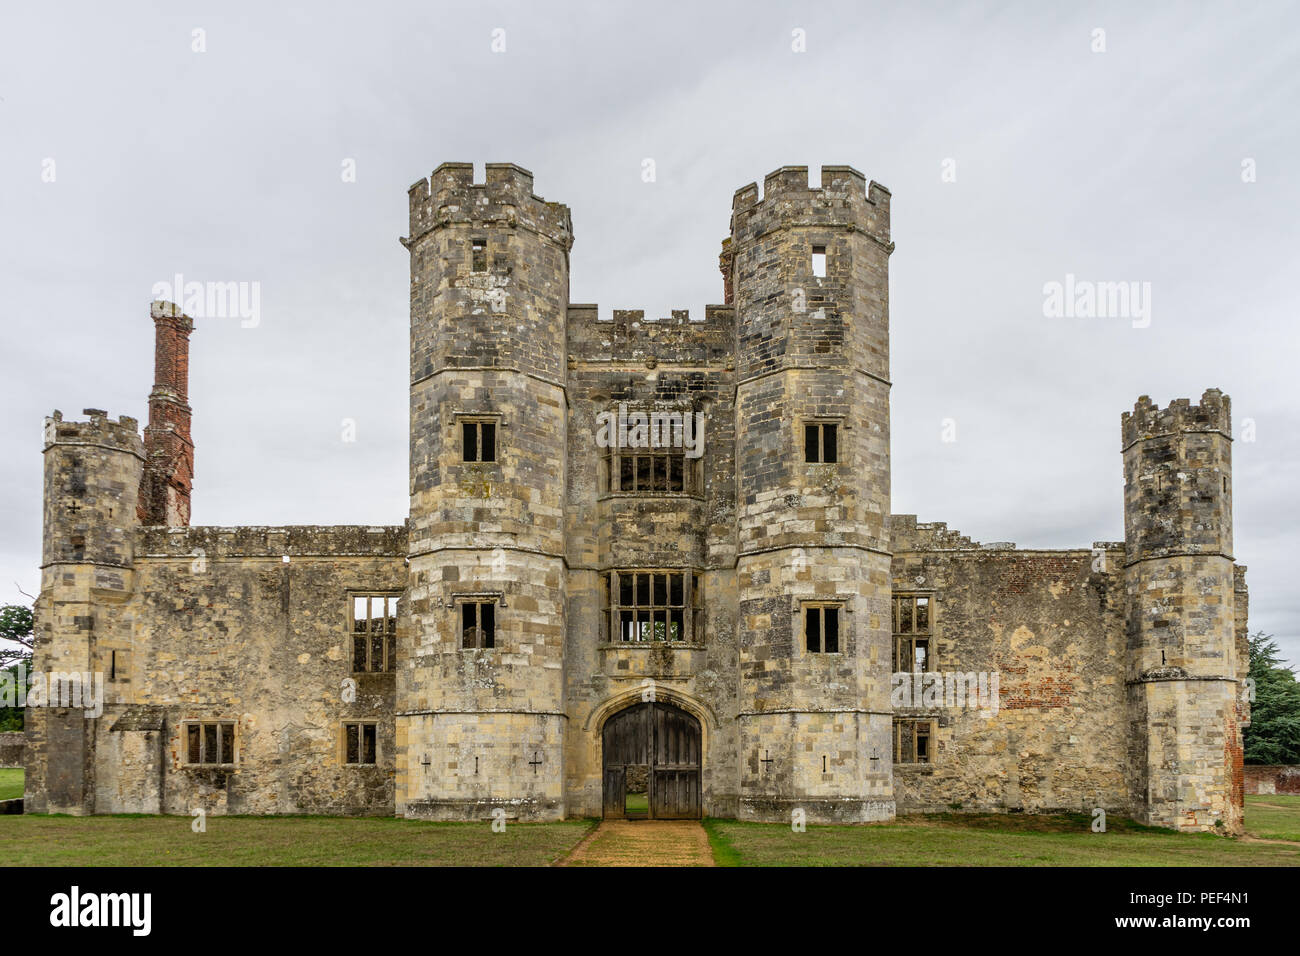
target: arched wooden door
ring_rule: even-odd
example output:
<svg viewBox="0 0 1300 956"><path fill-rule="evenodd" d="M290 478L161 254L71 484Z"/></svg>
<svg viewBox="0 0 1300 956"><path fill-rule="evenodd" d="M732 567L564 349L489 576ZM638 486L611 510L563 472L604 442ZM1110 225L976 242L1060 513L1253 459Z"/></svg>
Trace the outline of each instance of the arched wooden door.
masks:
<svg viewBox="0 0 1300 956"><path fill-rule="evenodd" d="M603 811L606 818L628 818L629 779L635 789L643 779L646 789L646 817L653 819L698 819L701 815L701 729L698 720L683 710L667 703L649 702L634 705L616 714L607 721L603 730Z"/></svg>

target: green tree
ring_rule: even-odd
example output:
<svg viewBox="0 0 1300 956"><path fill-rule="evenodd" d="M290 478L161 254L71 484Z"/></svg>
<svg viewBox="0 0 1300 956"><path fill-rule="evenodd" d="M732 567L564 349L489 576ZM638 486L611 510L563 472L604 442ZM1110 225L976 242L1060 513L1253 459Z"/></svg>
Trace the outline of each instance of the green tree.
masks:
<svg viewBox="0 0 1300 956"><path fill-rule="evenodd" d="M6 605L0 608L0 670L7 671L7 676L0 680L0 687L16 687L20 678L20 668L25 675L30 670L33 642L33 616L31 608L21 605ZM0 698L0 732L24 730L24 710L15 706L4 706L4 700Z"/></svg>
<svg viewBox="0 0 1300 956"><path fill-rule="evenodd" d="M1260 631L1249 637L1249 678L1253 681L1254 699L1250 706L1250 726L1243 731L1244 763L1266 765L1300 764L1300 685L1293 670L1282 662L1280 649L1271 636Z"/></svg>

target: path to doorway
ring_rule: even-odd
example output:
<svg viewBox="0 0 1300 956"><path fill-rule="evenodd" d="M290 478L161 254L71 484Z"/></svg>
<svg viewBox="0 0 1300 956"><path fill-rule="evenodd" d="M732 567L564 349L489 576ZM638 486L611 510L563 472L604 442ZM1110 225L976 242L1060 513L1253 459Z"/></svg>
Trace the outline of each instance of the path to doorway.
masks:
<svg viewBox="0 0 1300 956"><path fill-rule="evenodd" d="M603 822L559 864L566 866L715 866L706 833L699 821L639 821L609 820Z"/></svg>

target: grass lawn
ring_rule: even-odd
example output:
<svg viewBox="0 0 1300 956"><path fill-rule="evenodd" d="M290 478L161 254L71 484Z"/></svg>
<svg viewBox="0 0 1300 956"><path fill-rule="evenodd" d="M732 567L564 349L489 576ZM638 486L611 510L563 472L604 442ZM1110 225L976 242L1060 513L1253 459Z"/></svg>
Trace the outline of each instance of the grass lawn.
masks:
<svg viewBox="0 0 1300 956"><path fill-rule="evenodd" d="M788 826L710 819L703 822L715 860L722 866L792 865L1225 866L1300 866L1300 795L1247 795L1246 828L1253 841L1207 834L1178 834L1111 815L1106 834L1090 832L1091 817L1080 813L1050 816L946 813L903 817L891 824L865 826L809 826L804 833L793 833ZM208 817L206 833L192 833L190 817L0 815L0 866L54 865L208 866L343 865L549 865L567 854L597 824L593 819L549 824L508 824L503 833L493 833L488 823L433 823L386 818L275 817ZM21 770L0 770L0 796L14 788L21 795ZM1290 840L1290 845L1259 840Z"/></svg>
<svg viewBox="0 0 1300 956"><path fill-rule="evenodd" d="M189 816L0 816L0 866L80 865L173 866L321 866L388 865L545 866L564 855L590 831L596 821L581 820L549 824L508 823L504 831L494 834L489 823L437 823L387 818L272 817L206 817L206 833L193 833Z"/></svg>
<svg viewBox="0 0 1300 956"><path fill-rule="evenodd" d="M20 768L0 768L0 800L19 798L23 796L24 780L24 770Z"/></svg>
<svg viewBox="0 0 1300 956"><path fill-rule="evenodd" d="M789 826L714 819L704 821L717 863L724 866L914 865L1011 866L1300 866L1300 847L1247 841L1206 834L1179 834L1110 816L1106 834L1090 831L1091 817L1083 814L1045 816L953 813L910 816L891 824L863 826L808 826L806 833L794 833ZM1300 830L1300 797L1292 797L1285 809L1271 810L1257 803L1278 801L1276 797L1247 797L1247 830L1256 837L1277 839Z"/></svg>
<svg viewBox="0 0 1300 956"><path fill-rule="evenodd" d="M1300 842L1300 795L1246 795L1246 829L1253 836L1265 839L1280 839Z"/></svg>

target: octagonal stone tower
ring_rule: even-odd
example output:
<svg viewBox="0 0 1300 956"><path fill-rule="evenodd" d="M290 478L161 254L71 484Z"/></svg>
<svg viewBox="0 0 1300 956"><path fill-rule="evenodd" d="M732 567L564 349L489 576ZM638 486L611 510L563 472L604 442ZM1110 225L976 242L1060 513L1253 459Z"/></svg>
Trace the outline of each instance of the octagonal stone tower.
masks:
<svg viewBox="0 0 1300 956"><path fill-rule="evenodd" d="M1232 550L1230 399L1216 389L1208 389L1197 406L1182 398L1161 410L1145 396L1122 419L1125 496L1127 626L1130 789L1139 815L1151 824L1182 829L1240 832L1242 824L1242 754L1237 699L1245 662L1237 659L1235 573Z"/></svg>
<svg viewBox="0 0 1300 956"><path fill-rule="evenodd" d="M736 306L736 426L740 776L739 816L748 819L786 819L798 808L809 821L856 822L892 819L894 812L892 776L890 553L887 525L890 501L888 317L888 259L891 252L889 192L850 167L823 166L820 188L810 187L806 167L785 167L767 175L761 200L755 184L737 191L723 261L724 280Z"/></svg>
<svg viewBox="0 0 1300 956"><path fill-rule="evenodd" d="M512 164L486 164L486 183L474 184L471 163L448 163L410 189L411 322L409 586L399 639L397 742L397 813L439 819L473 819L503 808L509 818L540 820L563 818L563 681L565 614L563 511L566 435L565 328L572 229L568 207L533 196L533 174Z"/></svg>

